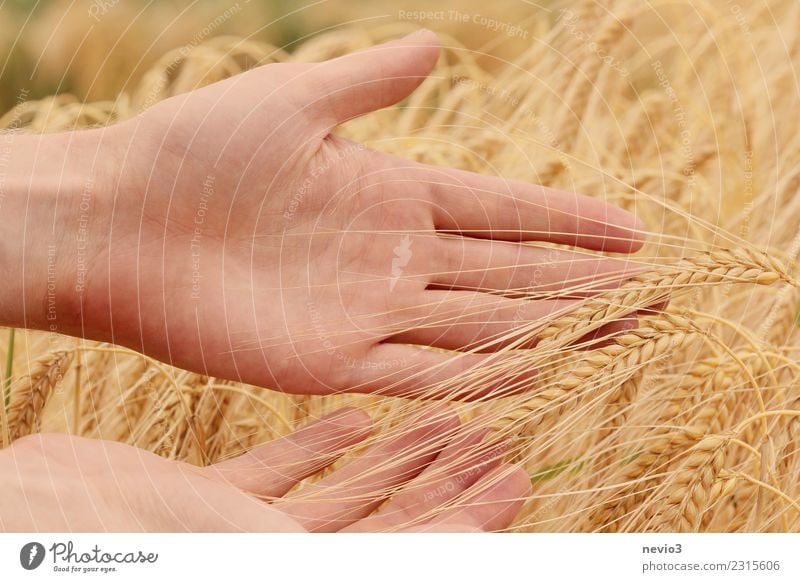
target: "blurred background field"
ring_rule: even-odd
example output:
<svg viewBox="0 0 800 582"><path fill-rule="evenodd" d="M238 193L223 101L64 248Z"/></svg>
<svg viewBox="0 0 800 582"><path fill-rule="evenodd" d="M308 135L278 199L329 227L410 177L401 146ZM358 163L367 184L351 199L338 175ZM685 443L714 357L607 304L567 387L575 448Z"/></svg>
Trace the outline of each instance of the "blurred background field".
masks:
<svg viewBox="0 0 800 582"><path fill-rule="evenodd" d="M532 22L551 2L524 2L513 0L486 2L467 10L463 1L444 0L433 3L405 0L341 0L325 1L263 0L94 0L90 1L58 0L7 0L0 4L0 109L7 110L23 95L28 99L36 99L56 93L72 93L80 100L108 100L135 86L155 61L170 49L199 43L214 36L233 35L270 43L288 51L310 37L338 28L357 26L373 27L399 22L416 23L453 36L469 48L484 51L502 59L512 59L532 41L529 29L516 33L509 29L494 31L485 23L491 20L517 26ZM476 9L482 19L471 21Z"/></svg>

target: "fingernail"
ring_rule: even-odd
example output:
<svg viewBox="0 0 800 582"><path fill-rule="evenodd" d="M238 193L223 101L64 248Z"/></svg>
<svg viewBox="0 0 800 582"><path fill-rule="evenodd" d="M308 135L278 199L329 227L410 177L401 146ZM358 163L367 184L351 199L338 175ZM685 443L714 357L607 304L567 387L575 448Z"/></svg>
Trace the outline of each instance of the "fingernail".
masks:
<svg viewBox="0 0 800 582"><path fill-rule="evenodd" d="M419 37L423 36L432 32L430 29L426 28L421 28L417 30L408 34L404 37L402 38L406 39L410 39Z"/></svg>

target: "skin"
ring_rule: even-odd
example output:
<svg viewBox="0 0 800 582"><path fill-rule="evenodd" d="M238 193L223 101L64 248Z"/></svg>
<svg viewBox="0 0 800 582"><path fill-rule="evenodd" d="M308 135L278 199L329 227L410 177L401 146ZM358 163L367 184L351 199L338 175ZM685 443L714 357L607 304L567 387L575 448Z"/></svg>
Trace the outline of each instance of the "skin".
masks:
<svg viewBox="0 0 800 582"><path fill-rule="evenodd" d="M572 307L579 297L619 284L638 269L634 262L535 244L558 243L595 251L631 253L643 246L644 228L633 215L595 199L520 182L416 163L350 143L331 131L351 118L397 103L410 94L431 71L440 52L435 34L422 32L320 64L270 64L201 89L163 101L130 120L106 128L49 135L4 135L0 160L0 217L4 234L0 243L0 324L51 331L124 345L187 370L297 394L371 393L424 398L453 397L452 387L440 387L459 373L485 366L505 342L491 341L527 323L541 322ZM316 470L320 456L279 451L301 445L271 443L244 457L205 470L166 460L121 444L51 434L24 438L0 454L4 477L3 526L10 529L73 530L280 530L391 529L417 521L427 528L496 529L508 526L529 482L519 470L499 465L474 482L477 509L443 507L431 518L424 487L412 478L437 463L433 451L387 482L369 482L374 460L367 454L336 474L347 483L316 490L317 498L296 499L286 486ZM523 389L535 370L515 369L461 398L485 398ZM412 455L419 447L398 435L392 456ZM293 468L282 481L276 477L284 455ZM625 320L600 330L601 337L631 323ZM362 427L348 431L341 445L357 439ZM339 507L352 491L359 502L353 507ZM519 290L542 292L540 298L520 299ZM367 516L385 496L393 499L373 516ZM441 440L435 430L425 440L426 448ZM254 492L276 499L256 501ZM411 488L395 496L400 484Z"/></svg>
<svg viewBox="0 0 800 582"><path fill-rule="evenodd" d="M636 251L643 243L642 227L633 215L595 199L520 182L416 163L350 143L330 132L344 120L402 101L428 75L440 54L435 34L421 31L405 38L320 64L271 64L158 104L129 121L103 129L45 136L13 136L5 187L3 259L7 285L0 292L3 324L50 330L124 345L185 369L293 393L369 392L393 395L437 397L437 383L486 363L492 355L473 348L525 323L542 320L575 305L576 298L522 300L512 295L523 288L550 294L566 287L589 291L618 284L636 269L627 261L523 244L543 241L623 253ZM421 350L419 344L470 353ZM502 388L488 384L477 399Z"/></svg>
<svg viewBox="0 0 800 582"><path fill-rule="evenodd" d="M258 447L239 457L203 468L171 460L119 443L57 434L37 434L21 438L0 453L3 494L0 498L0 529L7 531L268 531L272 532L399 531L493 531L508 527L531 489L529 479L522 469L501 463L502 447L487 448L481 444L486 432L459 426L458 417L445 407L437 407L407 422L324 478L296 491L294 485L335 461L350 447L370 435L370 419L361 409L346 408L308 425L286 437Z"/></svg>

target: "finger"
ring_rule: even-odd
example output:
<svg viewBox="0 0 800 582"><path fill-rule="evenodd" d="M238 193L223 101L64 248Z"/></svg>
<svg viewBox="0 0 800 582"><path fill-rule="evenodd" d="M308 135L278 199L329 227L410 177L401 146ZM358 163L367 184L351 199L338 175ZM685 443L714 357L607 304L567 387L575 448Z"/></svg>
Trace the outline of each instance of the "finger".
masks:
<svg viewBox="0 0 800 582"><path fill-rule="evenodd" d="M512 241L545 241L599 250L631 253L641 248L645 239L645 226L633 214L597 199L518 181L482 175L460 170L419 165L415 168L409 165L409 173L415 175L419 181L427 185L433 204L434 223L438 230L476 237Z"/></svg>
<svg viewBox="0 0 800 582"><path fill-rule="evenodd" d="M450 524L487 531L499 531L509 527L518 513L531 490L530 478L525 471L515 465L503 465L486 474L473 485L458 501L458 506L450 509L431 520L430 525L435 528Z"/></svg>
<svg viewBox="0 0 800 582"><path fill-rule="evenodd" d="M578 300L547 300L515 299L468 291L425 291L423 308L427 308L427 314L417 315L398 325L406 329L390 335L383 343L397 343L412 344L473 353L490 353L508 349L529 349L538 345L538 331L556 319L567 314L582 302ZM637 327L637 310L632 309L617 320L606 322L570 344L579 350L612 333ZM643 311L651 314L655 306ZM425 311L418 308L417 313Z"/></svg>
<svg viewBox="0 0 800 582"><path fill-rule="evenodd" d="M354 117L397 103L413 92L428 75L436 63L439 53L438 39L433 32L423 29L404 37L322 63L311 71L314 96L317 100L312 106L317 114L325 118L329 126L337 125Z"/></svg>
<svg viewBox="0 0 800 582"><path fill-rule="evenodd" d="M437 351L416 346L387 343L382 343L372 347L364 359L358 362L351 391L410 398L473 401L510 396L532 389L537 373L536 369L524 352L479 354Z"/></svg>
<svg viewBox="0 0 800 582"><path fill-rule="evenodd" d="M458 416L448 407L438 406L393 433L390 439L373 447L334 473L278 501L275 505L310 531L337 531L368 515L383 499L394 494L399 486L413 479L435 458L448 439L452 437L459 424Z"/></svg>
<svg viewBox="0 0 800 582"><path fill-rule="evenodd" d="M472 333L486 332L481 353L449 351L421 347L425 344L410 345L388 342L382 342L372 347L364 358L355 363L351 391L412 398L476 401L510 396L526 392L533 387L543 355L527 350L495 351L502 348L536 345L538 328L543 324L524 310L539 302L498 298L505 301L514 302L518 310L514 316L520 321L505 321L511 331L508 336L497 338L497 333L487 332L486 316L472 316L473 322L463 322L469 318L459 311L449 318L459 325L472 326ZM586 334L575 339L570 345L575 349L593 349L600 346L602 339L638 326L637 311L631 311L617 319L589 329ZM431 293L470 294L466 292L425 291ZM439 341L441 337L428 338L419 335L418 340ZM485 296L490 301L499 299L485 294L475 294ZM439 324L446 319L440 316Z"/></svg>
<svg viewBox="0 0 800 582"><path fill-rule="evenodd" d="M448 237L436 242L433 266L435 272L431 274L428 289L441 289L508 292L512 294L539 295L543 298L560 299L585 297L597 291L615 288L634 275L643 271L646 267L635 262L555 249L506 242L478 240L462 237Z"/></svg>
<svg viewBox="0 0 800 582"><path fill-rule="evenodd" d="M260 446L238 457L215 464L205 469L209 474L254 495L273 497L282 496L300 480L320 470L335 461L349 447L365 439L371 433L371 421L369 415L361 409L349 407L340 410L309 424L285 437Z"/></svg>
<svg viewBox="0 0 800 582"><path fill-rule="evenodd" d="M519 348L529 348L536 344L535 331L549 320L567 313L581 302L574 300L542 300L514 299L467 291L441 291L429 290L424 292L420 312L425 314L407 322L407 329L391 336L387 341L394 343L403 343L432 346L450 350L462 350L495 351L513 345Z"/></svg>
<svg viewBox="0 0 800 582"><path fill-rule="evenodd" d="M437 508L443 507L464 492L483 475L500 464L502 457L508 446L484 442L488 429L465 432L457 436L416 479L374 513L348 527L345 531L394 531L409 527L433 516Z"/></svg>

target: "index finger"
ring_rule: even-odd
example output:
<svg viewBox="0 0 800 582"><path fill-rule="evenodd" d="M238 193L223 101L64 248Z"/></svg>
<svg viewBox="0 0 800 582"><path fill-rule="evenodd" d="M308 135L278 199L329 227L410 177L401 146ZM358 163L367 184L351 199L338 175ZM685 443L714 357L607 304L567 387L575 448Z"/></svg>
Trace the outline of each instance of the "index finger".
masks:
<svg viewBox="0 0 800 582"><path fill-rule="evenodd" d="M525 241L545 241L604 251L631 253L640 249L645 242L646 226L634 214L598 199L515 180L482 175L460 170L419 165L420 181L428 188L433 204L434 221L436 229L474 237L520 242Z"/></svg>

